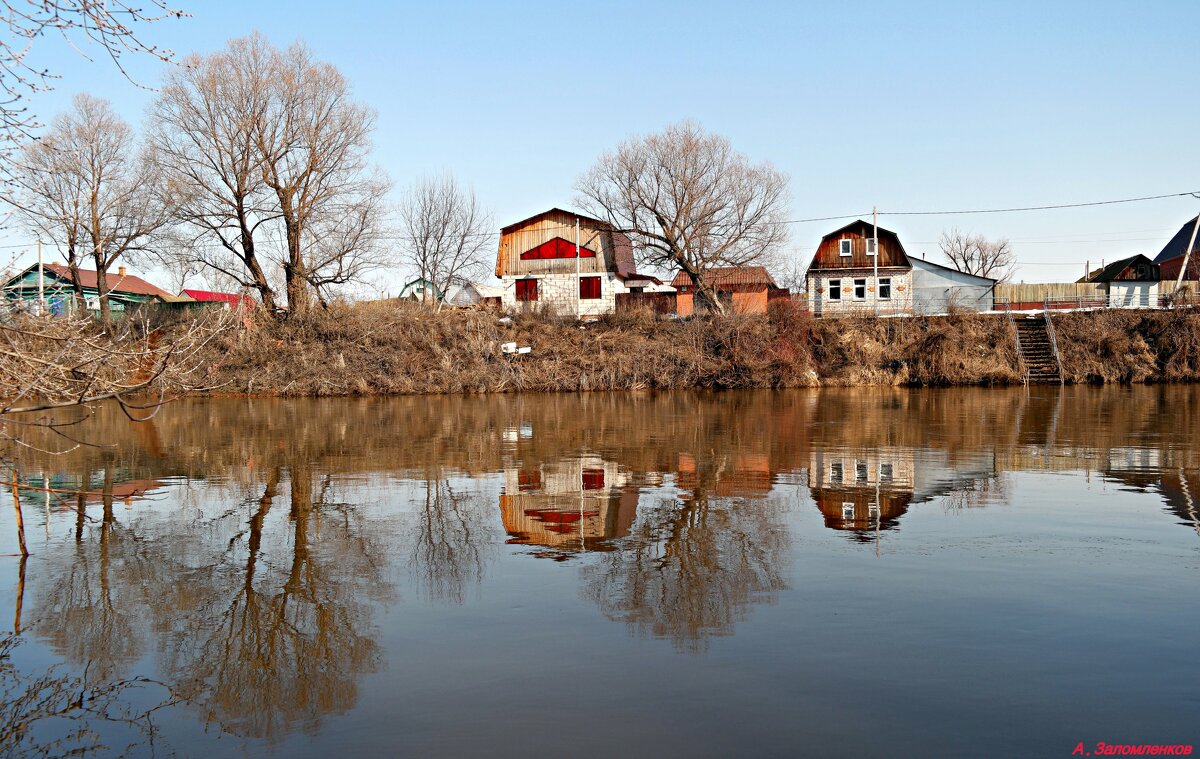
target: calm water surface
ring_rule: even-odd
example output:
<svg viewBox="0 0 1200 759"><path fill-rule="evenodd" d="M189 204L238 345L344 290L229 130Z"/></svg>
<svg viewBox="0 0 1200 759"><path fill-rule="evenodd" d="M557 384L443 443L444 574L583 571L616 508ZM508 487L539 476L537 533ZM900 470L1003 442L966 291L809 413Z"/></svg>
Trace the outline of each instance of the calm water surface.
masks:
<svg viewBox="0 0 1200 759"><path fill-rule="evenodd" d="M136 426L107 411L86 433L105 447L24 456L18 479L53 491L21 494L31 558L0 557L0 618L11 620L0 666L4 751L41 747L53 754L103 743L98 755L411 756L793 756L1068 756L1077 743L1200 743L1200 387L812 391L310 401L206 401L171 404L152 422ZM3 508L0 554L16 550L13 509Z"/></svg>

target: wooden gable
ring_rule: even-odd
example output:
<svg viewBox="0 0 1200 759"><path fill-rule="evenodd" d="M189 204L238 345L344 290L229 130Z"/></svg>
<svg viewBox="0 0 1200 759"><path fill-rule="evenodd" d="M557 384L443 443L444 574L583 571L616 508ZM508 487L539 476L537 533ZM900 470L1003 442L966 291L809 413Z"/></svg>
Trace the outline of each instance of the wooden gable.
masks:
<svg viewBox="0 0 1200 759"><path fill-rule="evenodd" d="M868 255L868 243L873 233L873 227L869 222L858 220L823 237L810 266L814 270L870 269L875 266L874 256ZM879 257L878 268L912 268L907 255L897 235L889 230L878 228ZM850 240L851 255L847 256L841 254L841 240Z"/></svg>

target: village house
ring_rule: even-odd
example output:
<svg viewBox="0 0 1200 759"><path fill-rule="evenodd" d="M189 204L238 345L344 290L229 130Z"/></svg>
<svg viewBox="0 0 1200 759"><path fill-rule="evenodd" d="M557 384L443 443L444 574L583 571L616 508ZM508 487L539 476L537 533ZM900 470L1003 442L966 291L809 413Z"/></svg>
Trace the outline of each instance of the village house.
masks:
<svg viewBox="0 0 1200 759"><path fill-rule="evenodd" d="M811 311L816 315L833 315L861 312L896 314L922 314L945 313L951 306L980 312L993 310L996 280L964 273L951 268L909 256L895 233L862 220L857 220L823 237L806 274L806 287Z"/></svg>
<svg viewBox="0 0 1200 759"><path fill-rule="evenodd" d="M187 301L215 308L236 309L253 309L258 303L251 295L194 289L183 289L178 297Z"/></svg>
<svg viewBox="0 0 1200 759"><path fill-rule="evenodd" d="M503 282L501 302L504 309L526 309L548 307L561 314L595 316L615 312L619 295L652 292L672 292L659 279L636 272L632 243L626 235L616 231L606 222L554 208L502 228L497 258L496 274Z"/></svg>
<svg viewBox="0 0 1200 759"><path fill-rule="evenodd" d="M57 315L73 313L76 309L71 272L67 266L55 263L42 265L34 264L10 279L0 288L6 300L36 303L40 297L44 298L50 312ZM127 272L123 266L107 274L110 308L115 317L146 303L176 303L190 300L185 297L177 296ZM99 314L99 297L97 272L89 270L78 270L79 280L87 311Z"/></svg>
<svg viewBox="0 0 1200 759"><path fill-rule="evenodd" d="M1197 216L1185 223L1167 243L1152 261L1160 267L1160 275L1164 280L1177 281L1190 243L1196 231ZM1197 235L1188 260L1188 270L1183 280L1194 281L1200 279L1200 235Z"/></svg>
<svg viewBox="0 0 1200 759"><path fill-rule="evenodd" d="M790 295L787 290L778 286L768 271L763 266L745 266L741 267L721 267L705 270L703 274L706 284L716 292L718 299L728 312L745 314L766 312L769 302L788 299ZM676 303L677 313L682 316L692 315L695 310L696 284L693 278L681 270L672 280L671 285L677 292Z"/></svg>
<svg viewBox="0 0 1200 759"><path fill-rule="evenodd" d="M1086 277L1080 280L1081 283L1095 283L1107 306L1111 308L1125 308L1152 307L1158 304L1161 274L1160 266L1144 255L1139 254L1134 256L1116 261L1092 272Z"/></svg>

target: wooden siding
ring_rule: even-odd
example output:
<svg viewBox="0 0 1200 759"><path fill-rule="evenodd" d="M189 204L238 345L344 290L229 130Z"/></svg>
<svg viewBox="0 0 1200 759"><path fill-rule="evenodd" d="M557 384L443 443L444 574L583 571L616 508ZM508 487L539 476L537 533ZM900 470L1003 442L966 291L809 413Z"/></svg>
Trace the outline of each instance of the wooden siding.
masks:
<svg viewBox="0 0 1200 759"><path fill-rule="evenodd" d="M576 218L580 218L579 243L581 247L598 252L595 257L584 256L578 260L579 271L584 274L616 271L612 233L608 228L593 221L564 212L554 211L537 217L526 224L507 228L500 236L496 272L497 277L548 274L572 274L576 272L577 258L521 260L521 254L558 238L574 243Z"/></svg>
<svg viewBox="0 0 1200 759"><path fill-rule="evenodd" d="M814 257L810 268L831 270L840 269L873 269L875 257L867 255L867 241L871 235L871 225L856 225L825 237L822 241ZM909 267L909 261L897 236L892 232L880 229L878 242L880 250L878 267ZM852 256L840 256L839 241L843 239L850 239L852 243Z"/></svg>

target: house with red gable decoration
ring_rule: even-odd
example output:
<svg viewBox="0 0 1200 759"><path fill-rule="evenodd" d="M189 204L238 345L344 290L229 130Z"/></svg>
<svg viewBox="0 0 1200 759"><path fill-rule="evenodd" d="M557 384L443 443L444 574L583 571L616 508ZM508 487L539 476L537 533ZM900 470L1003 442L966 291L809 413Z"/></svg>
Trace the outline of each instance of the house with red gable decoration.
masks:
<svg viewBox="0 0 1200 759"><path fill-rule="evenodd" d="M561 314L575 314L580 317L603 315L617 310L617 295L674 291L657 278L636 272L632 240L606 222L557 208L553 208L502 228L495 272L504 285L500 303L508 310L548 307Z"/></svg>

